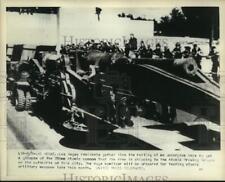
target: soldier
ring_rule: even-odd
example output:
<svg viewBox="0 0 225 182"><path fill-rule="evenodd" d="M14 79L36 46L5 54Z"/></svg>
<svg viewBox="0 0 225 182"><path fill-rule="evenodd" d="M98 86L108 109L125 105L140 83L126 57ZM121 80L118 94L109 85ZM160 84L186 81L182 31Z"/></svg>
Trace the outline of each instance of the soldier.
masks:
<svg viewBox="0 0 225 182"><path fill-rule="evenodd" d="M171 59L173 58L173 55L169 49L167 45L165 45L164 48L164 54L163 52L164 58Z"/></svg>
<svg viewBox="0 0 225 182"><path fill-rule="evenodd" d="M119 53L123 52L122 51L119 46L119 43L115 43L114 46L114 52Z"/></svg>
<svg viewBox="0 0 225 182"><path fill-rule="evenodd" d="M120 99L119 100L116 105L117 111L117 119L118 125L122 127L123 129L126 125L130 127L133 126L134 123L133 122L131 119L131 114L129 109L127 105L127 99L128 98L124 97Z"/></svg>
<svg viewBox="0 0 225 182"><path fill-rule="evenodd" d="M113 51L113 46L111 42L109 41L107 42L109 51L111 54Z"/></svg>
<svg viewBox="0 0 225 182"><path fill-rule="evenodd" d="M97 50L98 48L98 44L96 43L95 42L93 39L91 41L90 48L94 50Z"/></svg>
<svg viewBox="0 0 225 182"><path fill-rule="evenodd" d="M125 53L125 56L128 57L129 57L129 53L130 49L129 43L125 42L125 51L124 49Z"/></svg>
<svg viewBox="0 0 225 182"><path fill-rule="evenodd" d="M133 33L131 34L130 35L129 44L131 52L132 51L137 50L137 39L135 38Z"/></svg>
<svg viewBox="0 0 225 182"><path fill-rule="evenodd" d="M146 58L152 58L153 54L153 49L152 51L151 47L149 43L146 50L146 55L145 53Z"/></svg>
<svg viewBox="0 0 225 182"><path fill-rule="evenodd" d="M104 44L105 52L109 53L110 52L110 48L109 43L105 41Z"/></svg>
<svg viewBox="0 0 225 182"><path fill-rule="evenodd" d="M160 120L165 123L172 124L177 115L176 110L177 109L173 107L164 103L162 105L161 103L162 111L161 115Z"/></svg>
<svg viewBox="0 0 225 182"><path fill-rule="evenodd" d="M61 45L60 53L63 54L67 54L67 51L65 46L63 45Z"/></svg>
<svg viewBox="0 0 225 182"><path fill-rule="evenodd" d="M191 50L190 46L185 46L185 49L182 54L183 56L183 58L187 58L191 56Z"/></svg>
<svg viewBox="0 0 225 182"><path fill-rule="evenodd" d="M173 57L176 59L178 59L182 58L181 46L179 42L178 41L175 45L175 47L172 52L173 53Z"/></svg>
<svg viewBox="0 0 225 182"><path fill-rule="evenodd" d="M113 124L117 124L116 111L116 107L115 103L116 105L115 94L115 90L110 90L109 94L110 98L107 103L107 107L106 108L108 113L109 121Z"/></svg>
<svg viewBox="0 0 225 182"><path fill-rule="evenodd" d="M163 57L163 54L161 50L161 46L158 42L156 45L156 48L153 52L153 53L156 57L161 58Z"/></svg>
<svg viewBox="0 0 225 182"><path fill-rule="evenodd" d="M218 82L218 74L217 74L219 66L219 55L217 51L216 52L216 47L214 46L213 45L209 54L210 58L211 56L212 64L212 68L211 70L212 74L212 78L216 81Z"/></svg>
<svg viewBox="0 0 225 182"><path fill-rule="evenodd" d="M146 50L147 52L146 47L143 40L142 42L141 40L141 42L140 46L138 50L138 54L140 55L140 58L142 58L146 57Z"/></svg>
<svg viewBox="0 0 225 182"><path fill-rule="evenodd" d="M193 57L195 60L199 68L201 69L201 65L202 53L201 49L196 45L198 44L194 44L193 47L192 52L191 52Z"/></svg>
<svg viewBox="0 0 225 182"><path fill-rule="evenodd" d="M105 45L103 41L100 41L98 49L103 52L105 52Z"/></svg>

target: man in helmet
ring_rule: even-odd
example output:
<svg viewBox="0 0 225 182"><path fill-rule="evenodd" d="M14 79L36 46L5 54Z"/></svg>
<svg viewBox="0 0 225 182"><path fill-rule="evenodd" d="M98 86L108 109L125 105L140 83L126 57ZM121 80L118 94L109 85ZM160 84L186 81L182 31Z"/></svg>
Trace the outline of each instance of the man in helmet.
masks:
<svg viewBox="0 0 225 182"><path fill-rule="evenodd" d="M199 68L201 69L201 66L202 52L201 50L196 43L195 45L194 43L192 51L192 55L196 62Z"/></svg>
<svg viewBox="0 0 225 182"><path fill-rule="evenodd" d="M135 38L133 33L131 34L130 35L129 44L131 52L132 51L137 50L137 39Z"/></svg>
<svg viewBox="0 0 225 182"><path fill-rule="evenodd" d="M152 58L153 54L153 50L151 49L151 45L149 43L147 46L145 57L146 55L146 58Z"/></svg>
<svg viewBox="0 0 225 182"><path fill-rule="evenodd" d="M182 58L181 46L179 42L178 41L175 45L175 47L172 52L173 53L173 57L176 59L178 59Z"/></svg>
<svg viewBox="0 0 225 182"><path fill-rule="evenodd" d="M159 42L158 44L157 42L155 50L154 49L153 54L156 56L154 57L161 58L163 57L163 54L161 50L161 46Z"/></svg>
<svg viewBox="0 0 225 182"><path fill-rule="evenodd" d="M168 59L172 59L173 57L173 55L167 45L164 45L164 50L163 57Z"/></svg>
<svg viewBox="0 0 225 182"><path fill-rule="evenodd" d="M191 47L189 46L185 46L185 50L182 52L183 56L183 58L187 58L191 56Z"/></svg>
<svg viewBox="0 0 225 182"><path fill-rule="evenodd" d="M123 128L126 126L131 127L134 125L133 121L131 119L131 114L127 104L127 98L125 97L122 98L118 100L120 101L117 101L116 108L116 114L118 125Z"/></svg>
<svg viewBox="0 0 225 182"><path fill-rule="evenodd" d="M130 46L128 41L126 40L124 40L124 48L125 56L128 57L129 57Z"/></svg>
<svg viewBox="0 0 225 182"><path fill-rule="evenodd" d="M138 50L138 55L139 53L140 58L142 58L146 57L146 47L144 41L141 41L140 46Z"/></svg>
<svg viewBox="0 0 225 182"><path fill-rule="evenodd" d="M218 81L218 76L219 60L219 54L216 50L216 47L214 46L212 46L210 51L209 56L211 58L212 64L212 70L211 68L212 77L214 80L218 82L219 80Z"/></svg>

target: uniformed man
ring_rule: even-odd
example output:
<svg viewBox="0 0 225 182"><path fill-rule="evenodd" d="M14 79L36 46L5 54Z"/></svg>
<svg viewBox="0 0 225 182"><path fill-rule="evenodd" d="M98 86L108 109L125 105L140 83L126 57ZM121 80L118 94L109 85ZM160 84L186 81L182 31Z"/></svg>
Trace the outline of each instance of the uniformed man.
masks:
<svg viewBox="0 0 225 182"><path fill-rule="evenodd" d="M122 51L120 47L119 48L119 43L115 43L114 46L114 52L117 53L121 53Z"/></svg>
<svg viewBox="0 0 225 182"><path fill-rule="evenodd" d="M169 49L167 45L165 45L164 48L163 57L168 59L172 59L173 57L173 55Z"/></svg>
<svg viewBox="0 0 225 182"><path fill-rule="evenodd" d="M103 52L107 51L106 50L105 45L103 41L100 41L98 49Z"/></svg>
<svg viewBox="0 0 225 182"><path fill-rule="evenodd" d="M161 46L159 42L158 44L157 42L155 50L154 49L153 54L158 58L162 58L163 56L163 54L161 50Z"/></svg>
<svg viewBox="0 0 225 182"><path fill-rule="evenodd" d="M135 38L133 33L131 34L130 35L129 44L131 52L132 51L137 50L137 39Z"/></svg>
<svg viewBox="0 0 225 182"><path fill-rule="evenodd" d="M126 39L124 42L125 49L124 47L125 56L128 57L129 57L130 46L128 41L127 43Z"/></svg>
<svg viewBox="0 0 225 182"><path fill-rule="evenodd" d="M117 124L116 111L116 105L115 94L115 90L110 90L109 96L110 94L110 99L108 101L107 105L109 121L113 124Z"/></svg>
<svg viewBox="0 0 225 182"><path fill-rule="evenodd" d="M181 46L179 42L178 41L175 45L175 47L172 52L173 53L173 57L176 59L178 59L182 58Z"/></svg>
<svg viewBox="0 0 225 182"><path fill-rule="evenodd" d="M164 103L160 105L162 106L161 107L162 111L160 119L163 123L172 124L175 119L177 115L176 110L177 109L173 107Z"/></svg>
<svg viewBox="0 0 225 182"><path fill-rule="evenodd" d="M98 44L92 39L91 41L90 48L94 50L97 50L98 48Z"/></svg>
<svg viewBox="0 0 225 182"><path fill-rule="evenodd" d="M201 65L202 53L201 49L196 45L198 44L194 44L193 47L192 52L191 52L193 57L195 60L199 68L201 69Z"/></svg>
<svg viewBox="0 0 225 182"><path fill-rule="evenodd" d="M189 46L185 46L185 49L182 54L183 56L183 58L187 58L191 56L191 47Z"/></svg>
<svg viewBox="0 0 225 182"><path fill-rule="evenodd" d="M216 52L216 47L214 46L213 45L209 54L210 58L211 56L212 64L212 68L211 70L212 74L212 78L216 81L218 82L218 76L219 60L219 55L217 51Z"/></svg>
<svg viewBox="0 0 225 182"><path fill-rule="evenodd" d="M108 52L109 54L110 50L110 45L109 47L110 44L106 41L104 41L104 46L105 52Z"/></svg>
<svg viewBox="0 0 225 182"><path fill-rule="evenodd" d="M140 46L138 50L138 55L139 53L140 58L142 58L146 57L146 47L143 40L142 42L141 40Z"/></svg>
<svg viewBox="0 0 225 182"><path fill-rule="evenodd" d="M67 54L68 53L65 46L63 45L61 45L60 53L63 54Z"/></svg>
<svg viewBox="0 0 225 182"><path fill-rule="evenodd" d="M116 105L117 111L117 121L119 126L123 128L126 126L130 127L134 125L133 121L131 119L131 114L129 109L127 105L127 99L128 98L124 97L120 99L119 100Z"/></svg>
<svg viewBox="0 0 225 182"><path fill-rule="evenodd" d="M145 57L146 55L146 58L152 58L153 54L153 49L152 51L151 47L149 43L147 46Z"/></svg>

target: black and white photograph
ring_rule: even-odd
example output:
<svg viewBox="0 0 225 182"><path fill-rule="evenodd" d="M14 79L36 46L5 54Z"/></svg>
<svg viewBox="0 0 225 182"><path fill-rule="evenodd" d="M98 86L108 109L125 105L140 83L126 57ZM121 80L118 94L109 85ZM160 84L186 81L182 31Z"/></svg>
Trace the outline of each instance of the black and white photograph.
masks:
<svg viewBox="0 0 225 182"><path fill-rule="evenodd" d="M96 6L85 7L65 6L9 6L5 8L6 24L6 34L7 108L7 149L40 150L67 150L71 151L84 150L114 150L121 150L190 151L221 151L220 90L220 21L220 6L191 6L139 7L106 7L96 3Z"/></svg>

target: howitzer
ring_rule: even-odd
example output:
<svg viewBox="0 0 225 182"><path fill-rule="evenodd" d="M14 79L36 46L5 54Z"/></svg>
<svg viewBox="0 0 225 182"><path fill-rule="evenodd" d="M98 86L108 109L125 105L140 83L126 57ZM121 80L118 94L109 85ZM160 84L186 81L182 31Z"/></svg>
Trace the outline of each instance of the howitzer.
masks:
<svg viewBox="0 0 225 182"><path fill-rule="evenodd" d="M132 62L136 64L144 64L151 65L157 67L174 74L177 75L185 77L193 77L196 75L198 68L197 64L196 64L195 60L190 57L191 58L175 59L164 59L166 58L158 59L142 58L136 59L132 59Z"/></svg>
<svg viewBox="0 0 225 182"><path fill-rule="evenodd" d="M104 66L104 72L106 83L111 86L114 85L120 85L119 87L121 90L120 77L111 82L107 80L110 76L112 72L117 72L118 75L123 75L125 74L129 81L129 87L126 88L126 93L128 93L138 100L143 100L148 99L180 109L212 121L219 123L219 107L220 103L219 88L218 84L203 74L198 68L196 62L192 58L180 59L132 59L132 64L128 61L124 61L124 58L119 58L113 63L109 59L106 68ZM99 67L101 67L101 61L99 61Z"/></svg>
<svg viewBox="0 0 225 182"><path fill-rule="evenodd" d="M28 79L30 86L27 92L33 97L38 97L37 101L44 102L49 113L59 115L66 110L67 115L63 118L55 117L59 120L57 125L63 126L69 129L80 131L88 131L94 129L89 127L89 123L93 120L96 126L94 130L101 130L106 132L111 131L119 127L124 127L124 123L128 126L132 126L131 118L132 112L132 107L137 108L139 104L147 101L156 102L189 112L218 123L219 121L219 85L206 77L201 71L196 68L195 62L189 59L185 60L136 59L132 60L132 64L128 59L123 56L116 56L112 54L102 53L95 51L86 53L81 60L78 54L75 50L75 60L71 61L67 55L57 56L45 56L45 59L41 63L34 59L29 62L30 67L28 71L30 75ZM92 74L87 69L80 73L82 68L81 64L92 65L96 68L95 73L92 77L87 77ZM206 110L212 111L211 113Z"/></svg>
<svg viewBox="0 0 225 182"><path fill-rule="evenodd" d="M135 95L142 98L149 98L158 102L167 104L180 109L215 122L219 123L219 118L220 112L219 108L220 102L219 85L214 81L210 79L206 76L196 67L196 63L190 59L182 60L158 59L159 60L151 59L135 59L132 61L136 64L118 65L114 65L112 69L119 70L126 73L130 76L132 84L132 88L131 89L134 94Z"/></svg>

